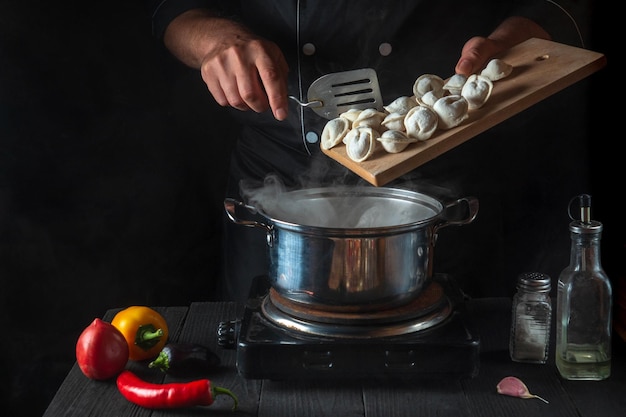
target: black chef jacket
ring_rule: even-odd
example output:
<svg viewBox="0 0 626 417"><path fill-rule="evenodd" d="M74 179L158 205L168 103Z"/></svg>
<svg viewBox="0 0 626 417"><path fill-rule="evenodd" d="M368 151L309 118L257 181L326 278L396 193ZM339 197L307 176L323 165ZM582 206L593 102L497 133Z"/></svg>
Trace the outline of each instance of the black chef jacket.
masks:
<svg viewBox="0 0 626 417"><path fill-rule="evenodd" d="M578 39L568 18L549 2L493 1L382 1L378 0L340 1L229 1L167 0L156 5L153 17L155 35L161 36L168 22L183 10L205 4L243 22L254 31L280 45L289 65L288 93L305 102L307 89L314 80L328 73L367 67L376 69L385 105L400 96L411 96L414 80L421 74L430 73L446 78L452 75L463 44L473 35L488 35L505 17L515 14L531 17L550 31L555 40L576 44ZM550 131L543 126L550 122L549 118L523 119L503 125L437 158L391 184L422 191L445 201L472 194L478 196L481 203L478 221L450 232L444 228L435 249L434 270L454 274L468 291L481 294L498 287L507 292L513 288L516 272L549 267L536 259L539 248L522 247L534 239L541 241L542 236L525 235L522 231L533 230L532 226L508 223L527 218L541 225L542 212L535 207L555 203L564 214L567 200L549 201L545 194L558 185L543 183L527 173L535 165L519 166L520 157L529 157L528 148L534 146L524 137ZM241 129L230 166L229 197L244 197L270 175L276 175L288 188L335 184L365 184L362 180L320 152L319 139L326 120L290 100L289 119L278 123L269 111L261 114L233 110L233 118ZM267 250L263 231L227 223L223 295L229 299L245 300L252 277L267 273ZM556 195L576 193L570 186L584 184L584 176L579 173L567 189L558 189ZM516 161L511 170L506 158ZM551 235L545 243L553 244L555 240Z"/></svg>

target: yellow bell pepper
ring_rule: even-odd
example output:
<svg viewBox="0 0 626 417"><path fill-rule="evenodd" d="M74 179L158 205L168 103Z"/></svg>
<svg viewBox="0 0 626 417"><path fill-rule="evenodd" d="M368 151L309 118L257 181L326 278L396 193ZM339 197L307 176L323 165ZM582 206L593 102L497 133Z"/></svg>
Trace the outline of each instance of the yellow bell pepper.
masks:
<svg viewBox="0 0 626 417"><path fill-rule="evenodd" d="M129 346L129 359L137 361L141 360L154 359L159 353L167 342L169 333L168 327L166 321L163 316L156 311L148 307L142 306L130 306L116 314L111 322L122 334L126 340Z"/></svg>

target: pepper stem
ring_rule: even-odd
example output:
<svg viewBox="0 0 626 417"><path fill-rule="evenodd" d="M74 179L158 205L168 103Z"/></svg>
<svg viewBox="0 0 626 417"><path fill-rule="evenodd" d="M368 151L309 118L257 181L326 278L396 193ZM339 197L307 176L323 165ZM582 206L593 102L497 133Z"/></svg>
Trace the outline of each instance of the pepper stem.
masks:
<svg viewBox="0 0 626 417"><path fill-rule="evenodd" d="M227 395L231 397L233 399L234 403L232 408L232 412L236 410L238 406L238 399L236 395L231 391L223 387L215 386L214 385L211 389L212 391L212 395L214 399L218 395Z"/></svg>
<svg viewBox="0 0 626 417"><path fill-rule="evenodd" d="M157 329L151 324L147 324L139 326L139 327L135 336L135 345L146 351L158 344L165 332L161 329Z"/></svg>
<svg viewBox="0 0 626 417"><path fill-rule="evenodd" d="M161 351L157 357L157 358L148 364L149 368L157 368L161 370L162 372L166 372L169 368L170 364L168 355L165 352Z"/></svg>

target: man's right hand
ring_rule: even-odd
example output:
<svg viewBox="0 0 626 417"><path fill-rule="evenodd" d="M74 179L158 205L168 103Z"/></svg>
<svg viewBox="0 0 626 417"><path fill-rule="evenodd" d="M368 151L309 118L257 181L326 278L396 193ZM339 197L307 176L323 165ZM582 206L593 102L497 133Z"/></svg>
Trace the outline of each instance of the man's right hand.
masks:
<svg viewBox="0 0 626 417"><path fill-rule="evenodd" d="M167 48L180 60L191 67L200 69L203 80L218 104L222 106L230 106L243 111L251 110L260 113L270 109L277 120L286 120L288 110L287 95L287 79L288 67L282 52L276 44L256 35L237 22L219 17L205 10L190 10L172 21L165 32L164 41Z"/></svg>

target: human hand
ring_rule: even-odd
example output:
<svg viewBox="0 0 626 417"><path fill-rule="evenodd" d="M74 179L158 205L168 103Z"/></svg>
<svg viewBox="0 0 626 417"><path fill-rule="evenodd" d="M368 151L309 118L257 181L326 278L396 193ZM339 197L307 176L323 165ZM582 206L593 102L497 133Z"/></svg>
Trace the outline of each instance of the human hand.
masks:
<svg viewBox="0 0 626 417"><path fill-rule="evenodd" d="M532 20L523 17L513 16L504 20L488 37L476 36L468 40L464 45L459 59L455 68L455 73L466 75L477 73L482 70L490 59L497 54L526 40L532 38L550 39L550 35L540 26Z"/></svg>
<svg viewBox="0 0 626 417"><path fill-rule="evenodd" d="M242 25L232 20L220 17L208 9L192 9L175 18L166 29L164 36L164 43L171 52L183 62L191 67L200 69L202 78L218 104L235 108L244 111L264 112L271 109L276 120L284 120L287 116L287 80L288 66L282 52L276 44L256 35Z"/></svg>
<svg viewBox="0 0 626 417"><path fill-rule="evenodd" d="M219 48L211 52L202 59L201 68L202 77L212 95L220 106L230 106L243 111L252 110L259 113L271 109L275 118L283 121L287 116L287 78L288 66L282 53L277 45L242 29L237 33L225 38Z"/></svg>
<svg viewBox="0 0 626 417"><path fill-rule="evenodd" d="M455 69L456 74L470 75L481 71L485 66L489 59L503 49L498 43L498 42L488 38L479 36L477 36L470 39L465 43Z"/></svg>

